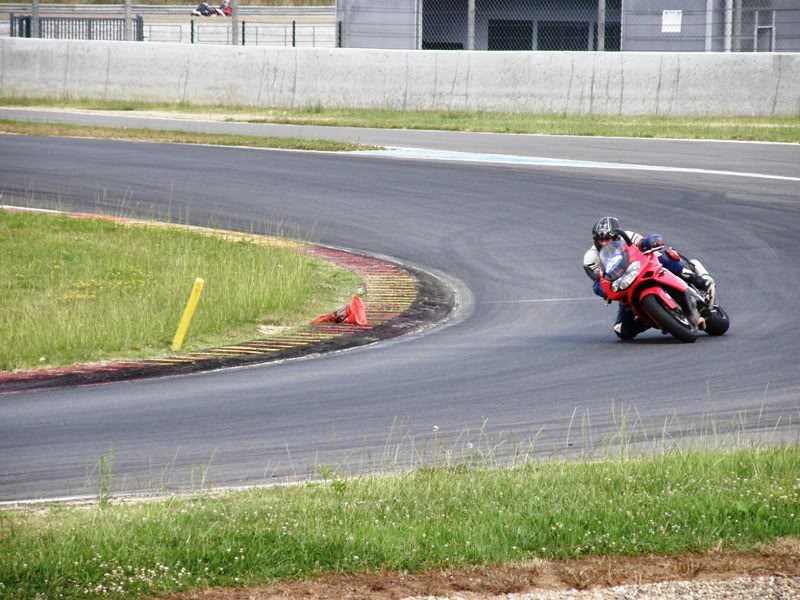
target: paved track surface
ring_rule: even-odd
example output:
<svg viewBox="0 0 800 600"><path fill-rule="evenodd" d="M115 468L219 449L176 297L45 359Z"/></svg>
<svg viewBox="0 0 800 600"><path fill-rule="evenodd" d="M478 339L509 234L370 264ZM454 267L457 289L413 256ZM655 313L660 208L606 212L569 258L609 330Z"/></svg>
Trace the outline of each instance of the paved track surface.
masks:
<svg viewBox="0 0 800 600"><path fill-rule="evenodd" d="M216 485L261 483L307 473L321 462L352 470L406 467L444 441L458 453L491 443L500 457L534 437L536 453L578 451L622 431L634 440L702 434L713 444L715 432L732 430L770 439L797 438L800 415L800 343L797 310L800 282L796 248L800 213L800 183L702 174L635 172L449 163L324 154L84 140L0 136L0 189L3 203L51 204L53 200L71 209L157 214L188 215L193 223L247 229L253 225L287 224L325 243L388 255L445 276L458 292L461 306L446 326L398 341L317 358L207 374L92 387L0 396L0 500L84 494L96 492L96 483L86 476L101 455L114 450L114 491L155 491L189 485L192 471L210 462L209 479ZM721 300L734 322L728 335L685 346L651 332L632 343L619 343L610 331L615 311L593 296L580 264L594 220L606 214L618 215L629 229L660 232L687 253L701 258L718 280ZM394 146L398 135L419 136L402 145L739 171L798 176L799 146L386 132L382 142ZM347 130L329 130L327 137L347 136ZM629 423L619 424L623 409Z"/></svg>

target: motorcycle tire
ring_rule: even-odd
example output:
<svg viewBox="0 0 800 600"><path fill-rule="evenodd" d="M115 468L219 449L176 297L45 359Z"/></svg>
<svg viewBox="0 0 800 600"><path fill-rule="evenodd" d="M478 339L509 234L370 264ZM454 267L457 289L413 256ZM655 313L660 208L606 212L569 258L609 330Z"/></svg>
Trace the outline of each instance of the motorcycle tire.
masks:
<svg viewBox="0 0 800 600"><path fill-rule="evenodd" d="M706 319L705 329L704 330L708 335L715 336L720 336L726 333L730 325L730 321L728 315L720 306L716 306Z"/></svg>
<svg viewBox="0 0 800 600"><path fill-rule="evenodd" d="M689 343L695 342L698 336L697 330L693 326L686 316L678 309L679 312L674 312L664 307L656 296L649 295L642 300L642 306L660 328L682 342Z"/></svg>

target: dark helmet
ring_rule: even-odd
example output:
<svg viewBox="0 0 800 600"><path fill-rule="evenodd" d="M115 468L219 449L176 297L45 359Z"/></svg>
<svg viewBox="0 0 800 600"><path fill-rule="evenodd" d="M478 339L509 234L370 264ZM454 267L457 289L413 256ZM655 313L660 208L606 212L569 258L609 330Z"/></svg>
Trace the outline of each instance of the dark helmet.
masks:
<svg viewBox="0 0 800 600"><path fill-rule="evenodd" d="M616 230L621 229L621 224L617 218L608 216L602 218L596 222L592 229L592 236L596 247L600 247L600 241L617 237Z"/></svg>
<svg viewBox="0 0 800 600"><path fill-rule="evenodd" d="M647 237L641 242L641 250L644 252L649 252L663 248L665 246L665 242L660 234L652 234Z"/></svg>

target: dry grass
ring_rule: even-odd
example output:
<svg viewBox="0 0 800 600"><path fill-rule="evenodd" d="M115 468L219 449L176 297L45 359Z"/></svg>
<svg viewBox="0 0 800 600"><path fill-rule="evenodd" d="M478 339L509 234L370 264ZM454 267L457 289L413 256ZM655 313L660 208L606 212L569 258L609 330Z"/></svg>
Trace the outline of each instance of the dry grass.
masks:
<svg viewBox="0 0 800 600"><path fill-rule="evenodd" d="M371 150L377 148L346 142L264 136L248 136L229 134L210 134L182 131L174 131L132 128L121 128L0 120L0 133L37 136L49 136L126 140L169 143L198 144L263 148L326 151L342 151Z"/></svg>
<svg viewBox="0 0 800 600"><path fill-rule="evenodd" d="M300 598L308 600L397 600L411 596L466 596L522 593L533 590L585 590L601 587L693 579L725 580L747 575L755 577L776 575L788 577L800 577L800 539L784 538L764 546L758 552L742 553L715 551L699 554L599 557L555 561L543 560L466 569L452 569L429 571L411 575L395 572L381 572L351 575L328 575L308 580L288 582L267 586L232 589L213 589L170 595L168 600L282 600Z"/></svg>

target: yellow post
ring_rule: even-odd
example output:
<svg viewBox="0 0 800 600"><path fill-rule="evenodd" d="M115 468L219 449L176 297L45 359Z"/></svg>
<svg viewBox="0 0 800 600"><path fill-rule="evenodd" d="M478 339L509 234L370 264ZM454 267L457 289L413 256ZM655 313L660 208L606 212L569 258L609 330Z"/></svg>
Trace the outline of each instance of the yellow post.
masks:
<svg viewBox="0 0 800 600"><path fill-rule="evenodd" d="M204 285L204 280L201 278L196 278L187 304L172 344L172 351L178 351L181 347L186 333L188 329L200 298L201 293Z"/></svg>

